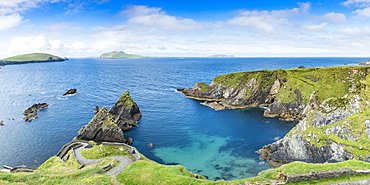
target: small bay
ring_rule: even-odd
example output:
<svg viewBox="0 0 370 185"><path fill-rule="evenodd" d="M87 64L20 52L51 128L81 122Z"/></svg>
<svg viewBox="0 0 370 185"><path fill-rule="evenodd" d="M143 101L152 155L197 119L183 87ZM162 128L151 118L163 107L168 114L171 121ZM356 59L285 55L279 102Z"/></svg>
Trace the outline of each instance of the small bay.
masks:
<svg viewBox="0 0 370 185"><path fill-rule="evenodd" d="M0 119L5 125L0 127L0 165L18 166L22 165L37 167L49 158L55 155L63 145L70 141L76 136L79 129L88 123L93 116L94 106L111 108L124 91L128 90L144 114L137 127L125 133L134 140L133 145L142 153L149 158L163 164L178 164L183 165L190 171L206 176L211 180L225 179L230 180L245 178L255 176L258 172L270 168L267 164L259 160L255 151L263 146L283 137L289 130L295 126L296 122L288 122L273 118L262 117L263 109L256 107L238 110L230 110L216 111L208 107L201 105L199 101L186 98L175 90L179 88L190 88L197 82L211 83L212 79L218 75L230 73L268 69L307 67L322 67L351 65L366 60L362 58L197 58L175 59L107 59L85 58L53 63L40 63L4 66L0 70ZM38 112L39 118L31 122L22 121L23 111L35 103L45 103L51 104L49 107ZM76 95L61 97L65 92L75 87L78 91ZM148 147L148 143L153 143L155 147Z"/></svg>

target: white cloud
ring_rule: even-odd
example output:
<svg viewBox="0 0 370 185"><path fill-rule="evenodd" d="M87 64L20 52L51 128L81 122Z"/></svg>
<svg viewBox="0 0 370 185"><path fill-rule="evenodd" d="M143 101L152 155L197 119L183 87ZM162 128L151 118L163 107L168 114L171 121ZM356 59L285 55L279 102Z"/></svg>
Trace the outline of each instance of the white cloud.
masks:
<svg viewBox="0 0 370 185"><path fill-rule="evenodd" d="M45 50L47 50L51 48L51 46L48 39L41 35L34 37L23 37L12 39L10 40L10 44L8 48L11 51L15 51L19 50L24 51Z"/></svg>
<svg viewBox="0 0 370 185"><path fill-rule="evenodd" d="M346 28L338 31L338 33L345 35L355 36L356 37L363 37L365 35L370 35L370 29L369 27L365 27L362 29L356 27L354 28Z"/></svg>
<svg viewBox="0 0 370 185"><path fill-rule="evenodd" d="M88 48L88 45L80 41L77 40L73 42L72 47L74 49L79 50L83 50Z"/></svg>
<svg viewBox="0 0 370 185"><path fill-rule="evenodd" d="M264 31L267 32L273 32L275 27L277 26L286 25L290 24L289 19L290 18L300 15L306 14L310 9L311 4L309 3L299 3L299 8L295 8L286 10L261 11L241 11L238 16L229 20L228 19L228 23L232 25L247 26L251 26Z"/></svg>
<svg viewBox="0 0 370 185"><path fill-rule="evenodd" d="M152 28L154 27L159 29L170 30L191 30L198 29L202 28L202 25L192 19L185 18L181 18L173 16L167 15L167 13L160 8L134 5L135 6L129 6L127 9L120 13L120 15L124 15L129 17L128 24L135 25L141 25L148 26Z"/></svg>
<svg viewBox="0 0 370 185"><path fill-rule="evenodd" d="M337 13L331 12L332 13L328 13L323 16L323 19L330 22L337 23L342 23L346 22L346 17L345 15L341 13Z"/></svg>
<svg viewBox="0 0 370 185"><path fill-rule="evenodd" d="M186 51L190 49L188 46L183 46L185 45L176 47L177 49L184 50Z"/></svg>
<svg viewBox="0 0 370 185"><path fill-rule="evenodd" d="M345 6L352 7L350 6L354 7L357 7L361 8L368 7L370 6L370 0L348 0L342 3Z"/></svg>
<svg viewBox="0 0 370 185"><path fill-rule="evenodd" d="M3 30L11 28L19 25L22 21L22 17L18 14L11 14L9 15L0 15L0 30Z"/></svg>
<svg viewBox="0 0 370 185"><path fill-rule="evenodd" d="M157 44L157 49L162 50L166 50L167 49L163 44L159 44L158 46Z"/></svg>
<svg viewBox="0 0 370 185"><path fill-rule="evenodd" d="M64 45L61 40L49 40L49 42L51 46L51 48L49 49L56 50L60 50L65 48Z"/></svg>
<svg viewBox="0 0 370 185"><path fill-rule="evenodd" d="M327 25L327 23L321 23L323 24L315 25L308 25L304 27L306 29L312 31L320 31L324 30Z"/></svg>
<svg viewBox="0 0 370 185"><path fill-rule="evenodd" d="M352 13L354 13L357 14L362 17L370 17L370 7L369 7L362 9L358 9Z"/></svg>

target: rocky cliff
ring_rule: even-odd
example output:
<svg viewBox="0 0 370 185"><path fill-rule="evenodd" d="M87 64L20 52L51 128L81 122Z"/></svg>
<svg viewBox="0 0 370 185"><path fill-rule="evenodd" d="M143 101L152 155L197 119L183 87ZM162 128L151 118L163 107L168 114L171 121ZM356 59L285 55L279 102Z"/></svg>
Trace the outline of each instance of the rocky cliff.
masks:
<svg viewBox="0 0 370 185"><path fill-rule="evenodd" d="M216 77L210 85L203 83L198 83L191 89L179 89L188 97L200 100L214 101L226 108L241 108L262 105L266 106L264 115L270 117L277 117L288 120L301 120L283 139L272 144L265 146L259 151L261 159L267 159L270 165L276 167L294 161L301 161L313 163L338 162L350 159L357 159L370 162L370 111L366 111L370 106L368 99L370 98L370 67L355 66L357 67L309 68L284 70L267 70L261 71L229 74Z"/></svg>
<svg viewBox="0 0 370 185"><path fill-rule="evenodd" d="M141 118L141 113L137 105L133 100L130 95L128 91L126 91L111 109L109 113L106 107L101 108L90 122L85 126L79 130L78 135L73 140L91 140L97 142L118 142L130 144L132 143L132 139L124 135L123 131L127 130L137 125L137 121Z"/></svg>
<svg viewBox="0 0 370 185"><path fill-rule="evenodd" d="M128 130L135 126L137 126L137 122L141 117L142 115L139 109L139 108L130 95L128 91L126 91L109 111L115 123L123 130Z"/></svg>

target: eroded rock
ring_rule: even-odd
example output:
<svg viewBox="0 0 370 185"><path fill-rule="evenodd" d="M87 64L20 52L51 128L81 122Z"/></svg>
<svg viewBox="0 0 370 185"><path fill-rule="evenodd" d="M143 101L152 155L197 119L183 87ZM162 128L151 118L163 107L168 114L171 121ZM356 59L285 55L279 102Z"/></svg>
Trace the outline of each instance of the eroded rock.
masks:
<svg viewBox="0 0 370 185"><path fill-rule="evenodd" d="M91 140L97 142L118 142L122 143L131 144L133 140L124 134L123 131L130 130L133 126L137 126L138 122L142 115L139 108L130 95L127 90L119 99L113 107L108 111L106 107L100 109L96 106L94 111L98 111L92 120L78 132L78 136L75 137L74 140Z"/></svg>

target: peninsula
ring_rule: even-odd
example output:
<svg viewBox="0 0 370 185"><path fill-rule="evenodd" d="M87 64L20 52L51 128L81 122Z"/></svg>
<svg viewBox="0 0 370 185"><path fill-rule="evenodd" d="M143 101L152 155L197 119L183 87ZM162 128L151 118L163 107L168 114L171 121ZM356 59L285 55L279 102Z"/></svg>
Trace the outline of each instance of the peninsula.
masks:
<svg viewBox="0 0 370 185"><path fill-rule="evenodd" d="M61 62L69 59L67 58L62 58L58 56L53 55L44 53L33 53L29 54L19 55L0 60L0 65L4 65L21 64L32 63L51 62Z"/></svg>
<svg viewBox="0 0 370 185"><path fill-rule="evenodd" d="M114 51L106 53L105 53L99 56L99 58L106 59L113 59L130 58L145 58L144 56L132 54L128 54L122 51Z"/></svg>

